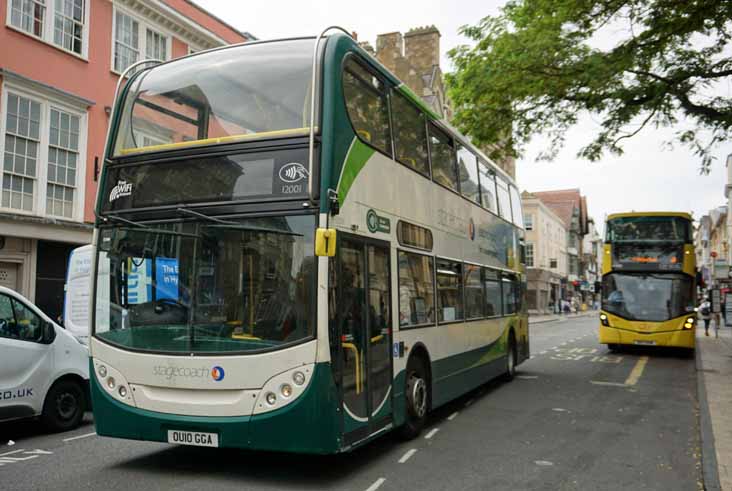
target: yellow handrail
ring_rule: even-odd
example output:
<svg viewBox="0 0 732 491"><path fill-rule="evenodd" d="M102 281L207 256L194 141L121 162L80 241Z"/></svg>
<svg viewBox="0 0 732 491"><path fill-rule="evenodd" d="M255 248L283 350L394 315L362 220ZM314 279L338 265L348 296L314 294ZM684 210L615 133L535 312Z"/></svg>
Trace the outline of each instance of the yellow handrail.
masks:
<svg viewBox="0 0 732 491"><path fill-rule="evenodd" d="M356 346L352 343L343 342L342 345L343 348L348 349L354 352L356 368L356 393L359 394L361 393L361 378L360 361L360 357L359 352Z"/></svg>

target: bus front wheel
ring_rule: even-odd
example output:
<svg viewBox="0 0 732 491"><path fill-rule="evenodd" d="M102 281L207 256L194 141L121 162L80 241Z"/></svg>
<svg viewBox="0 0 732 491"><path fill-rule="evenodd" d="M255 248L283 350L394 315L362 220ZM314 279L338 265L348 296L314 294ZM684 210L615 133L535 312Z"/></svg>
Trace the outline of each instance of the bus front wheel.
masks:
<svg viewBox="0 0 732 491"><path fill-rule="evenodd" d="M423 359L418 356L414 356L409 359L407 366L405 385L406 411L405 423L401 428L401 436L406 439L412 439L418 436L421 432L425 424L429 403L429 388L426 365Z"/></svg>

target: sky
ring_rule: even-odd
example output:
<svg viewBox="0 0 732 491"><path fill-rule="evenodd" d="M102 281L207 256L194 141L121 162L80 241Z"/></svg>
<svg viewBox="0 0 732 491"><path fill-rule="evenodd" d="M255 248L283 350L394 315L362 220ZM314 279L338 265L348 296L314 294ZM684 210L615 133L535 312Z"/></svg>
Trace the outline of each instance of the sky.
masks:
<svg viewBox="0 0 732 491"><path fill-rule="evenodd" d="M600 225L608 213L633 210L691 211L697 219L712 208L725 204L724 189L726 178L725 159L732 151L732 141L715 149L716 160L709 175L699 175L699 161L687 148L676 145L673 150L664 149L664 142L672 140L675 130L647 128L624 144L625 154L619 157L605 156L599 163L576 159L577 150L590 142L598 120L588 115L581 118L580 123L567 134L566 145L553 162L536 162L536 157L544 147L542 137L535 138L517 164L517 182L521 190L536 191L577 188L587 197L589 214ZM370 41L374 46L377 34L399 31L404 32L415 27L434 25L441 31L442 71L450 71L451 67L446 54L452 47L469 42L457 32L465 24L475 24L483 17L497 14L504 1L494 0L444 0L398 1L372 0L366 4L345 0L242 2L227 0L195 0L203 7L240 30L249 32L260 39L316 35L329 25L337 25L357 34L359 41ZM727 97L732 97L732 89L729 83L721 89ZM597 39L598 47L611 42L611 38Z"/></svg>

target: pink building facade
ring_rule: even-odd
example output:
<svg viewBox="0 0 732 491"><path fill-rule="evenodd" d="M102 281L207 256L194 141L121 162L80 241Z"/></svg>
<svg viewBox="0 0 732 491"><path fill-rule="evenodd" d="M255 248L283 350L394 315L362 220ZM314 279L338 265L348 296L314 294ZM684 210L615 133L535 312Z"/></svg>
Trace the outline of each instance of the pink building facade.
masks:
<svg viewBox="0 0 732 491"><path fill-rule="evenodd" d="M49 315L56 317L62 309L64 281L69 252L79 245L91 242L97 184L114 93L120 73L133 62L148 58L168 60L202 50L252 39L251 35L239 31L187 0L0 0L0 200L0 285L15 289L34 301Z"/></svg>

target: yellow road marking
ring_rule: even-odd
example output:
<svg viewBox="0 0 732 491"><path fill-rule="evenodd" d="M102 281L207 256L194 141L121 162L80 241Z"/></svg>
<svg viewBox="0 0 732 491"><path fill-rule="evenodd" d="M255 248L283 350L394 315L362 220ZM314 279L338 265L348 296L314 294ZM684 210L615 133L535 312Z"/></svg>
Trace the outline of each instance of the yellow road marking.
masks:
<svg viewBox="0 0 732 491"><path fill-rule="evenodd" d="M625 382L625 385L632 386L636 384L640 378L648 361L648 356L642 356L637 362Z"/></svg>

